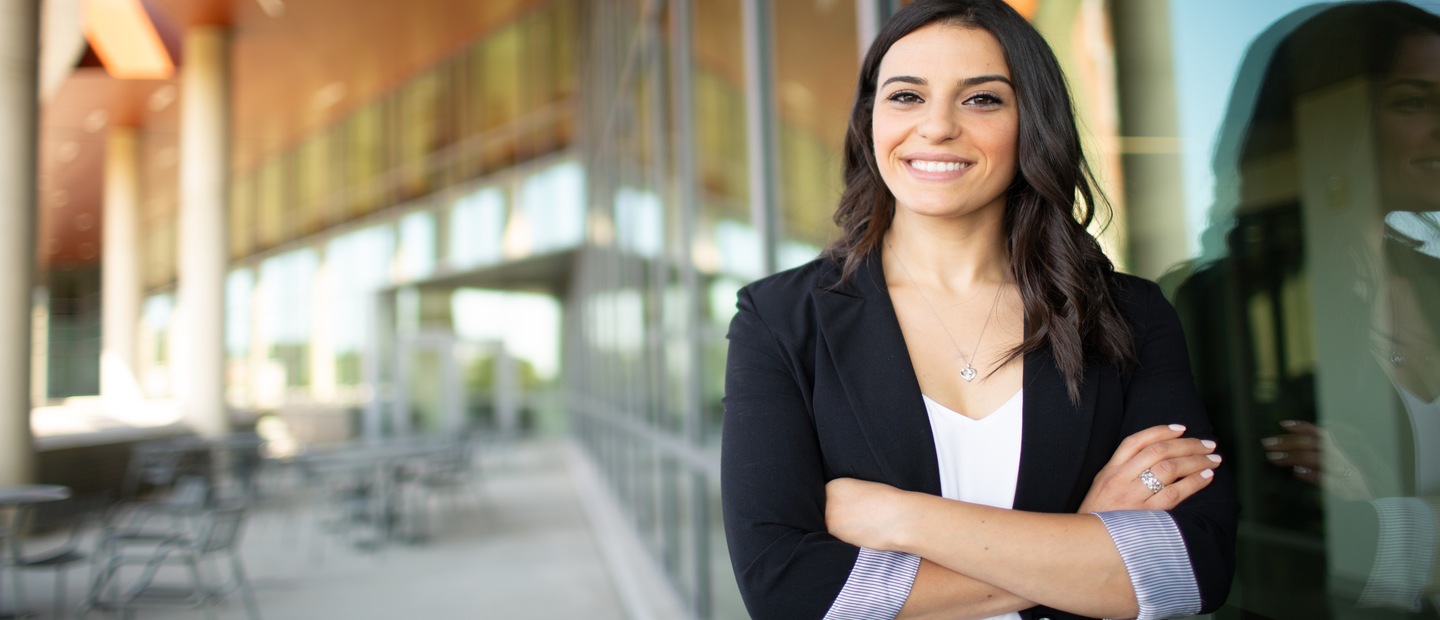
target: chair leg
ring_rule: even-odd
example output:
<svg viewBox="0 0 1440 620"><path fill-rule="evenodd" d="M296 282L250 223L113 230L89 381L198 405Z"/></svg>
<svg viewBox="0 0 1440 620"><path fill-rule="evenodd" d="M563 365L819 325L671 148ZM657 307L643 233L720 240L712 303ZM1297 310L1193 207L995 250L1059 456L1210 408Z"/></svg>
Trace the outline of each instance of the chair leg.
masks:
<svg viewBox="0 0 1440 620"><path fill-rule="evenodd" d="M256 598L238 556L232 553L230 557L233 576L246 608L249 620L260 620L260 615Z"/></svg>
<svg viewBox="0 0 1440 620"><path fill-rule="evenodd" d="M65 604L65 594L68 572L67 567L56 567L55 574L56 583L55 588L55 597L53 605L53 617L58 619L62 617Z"/></svg>
<svg viewBox="0 0 1440 620"><path fill-rule="evenodd" d="M219 601L218 594L211 585L203 578L197 559L192 556L186 558L186 564L191 576L192 586L198 598L198 602L204 606L207 620L217 620L216 607Z"/></svg>
<svg viewBox="0 0 1440 620"><path fill-rule="evenodd" d="M27 608L25 601L23 581L21 572L23 572L19 566L11 566L9 571L12 577L12 585L14 592L15 605L14 609L16 617L21 617Z"/></svg>

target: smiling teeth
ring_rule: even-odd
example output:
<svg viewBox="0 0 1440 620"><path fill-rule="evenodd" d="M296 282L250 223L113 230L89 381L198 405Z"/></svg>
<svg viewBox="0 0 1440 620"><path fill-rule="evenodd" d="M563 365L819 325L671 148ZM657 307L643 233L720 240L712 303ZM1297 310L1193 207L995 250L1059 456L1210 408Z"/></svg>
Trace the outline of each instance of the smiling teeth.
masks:
<svg viewBox="0 0 1440 620"><path fill-rule="evenodd" d="M937 162L933 161L911 160L910 165L918 170L926 172L941 172L956 171L967 167L967 164L959 162Z"/></svg>

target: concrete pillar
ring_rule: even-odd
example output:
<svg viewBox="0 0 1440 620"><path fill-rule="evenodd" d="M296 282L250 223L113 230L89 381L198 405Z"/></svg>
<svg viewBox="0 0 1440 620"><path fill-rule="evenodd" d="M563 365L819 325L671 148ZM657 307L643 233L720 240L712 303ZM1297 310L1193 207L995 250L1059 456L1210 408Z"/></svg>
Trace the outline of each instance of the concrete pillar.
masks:
<svg viewBox="0 0 1440 620"><path fill-rule="evenodd" d="M30 430L31 309L35 259L37 161L39 22L39 0L0 0L0 137L0 206L0 484L30 483L35 477L33 444Z"/></svg>
<svg viewBox="0 0 1440 620"><path fill-rule="evenodd" d="M1124 171L1124 198L1129 260L1127 271L1153 279L1190 257L1191 230L1187 232L1175 81L1168 0L1115 0L1111 6L1116 53L1116 73L1119 99L1121 164Z"/></svg>
<svg viewBox="0 0 1440 620"><path fill-rule="evenodd" d="M140 272L139 225L139 149L136 129L128 127L113 127L107 136L104 182L102 282L102 341L100 394L108 402L133 402L140 399L141 393L136 376L137 351L136 334L138 329L142 288Z"/></svg>
<svg viewBox="0 0 1440 620"><path fill-rule="evenodd" d="M230 428L224 400L224 283L227 255L225 218L228 141L228 37L223 27L197 26L185 32L184 61L181 68L180 183L177 296L177 314L174 334L175 394L188 423L203 436L218 436Z"/></svg>

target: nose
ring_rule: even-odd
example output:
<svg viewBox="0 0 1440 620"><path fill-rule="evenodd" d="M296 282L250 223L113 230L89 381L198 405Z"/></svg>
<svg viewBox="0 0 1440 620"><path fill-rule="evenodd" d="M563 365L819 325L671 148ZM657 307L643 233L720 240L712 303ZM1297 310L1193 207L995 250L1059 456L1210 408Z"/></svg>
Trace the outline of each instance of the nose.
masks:
<svg viewBox="0 0 1440 620"><path fill-rule="evenodd" d="M923 138L934 143L944 142L957 137L960 132L959 112L954 106L941 104L928 107L925 115L917 129L917 133Z"/></svg>

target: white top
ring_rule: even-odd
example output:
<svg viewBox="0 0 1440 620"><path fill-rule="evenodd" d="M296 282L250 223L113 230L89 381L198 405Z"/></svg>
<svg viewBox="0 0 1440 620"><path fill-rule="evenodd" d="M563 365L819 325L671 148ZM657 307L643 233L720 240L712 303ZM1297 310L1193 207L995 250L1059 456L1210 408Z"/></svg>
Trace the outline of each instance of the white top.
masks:
<svg viewBox="0 0 1440 620"><path fill-rule="evenodd" d="M1440 436L1440 397L1428 403L1404 388L1396 385L1410 420L1413 431L1414 452L1416 471L1416 496L1428 496L1440 493L1440 454L1429 447L1435 445Z"/></svg>
<svg viewBox="0 0 1440 620"><path fill-rule="evenodd" d="M923 397L935 442L940 471L942 496L950 499L1008 509L1012 508L1016 489L1021 452L1023 388L988 416L978 419L973 419L945 407L927 396ZM1013 612L986 619L991 620L1020 620L1019 614Z"/></svg>

